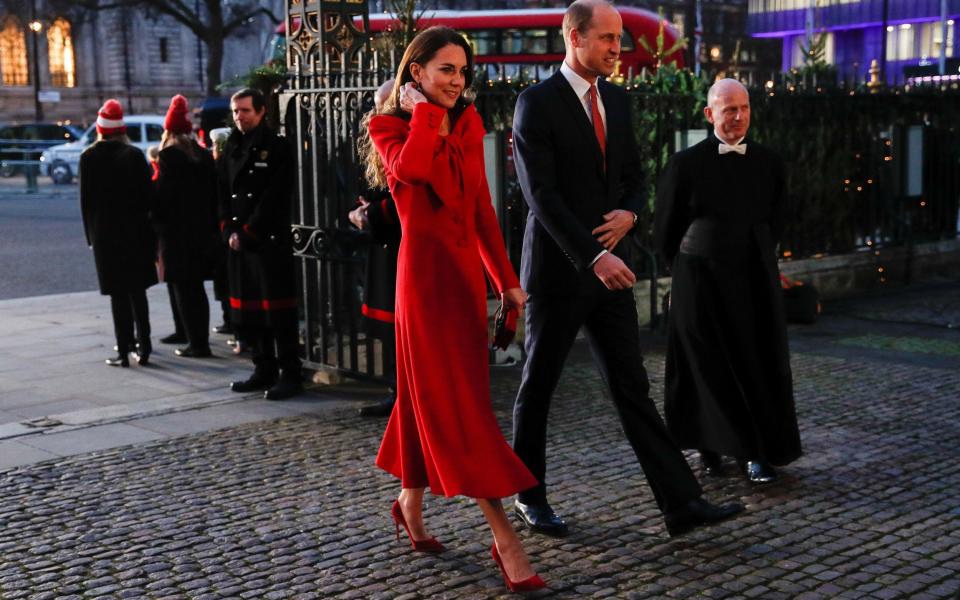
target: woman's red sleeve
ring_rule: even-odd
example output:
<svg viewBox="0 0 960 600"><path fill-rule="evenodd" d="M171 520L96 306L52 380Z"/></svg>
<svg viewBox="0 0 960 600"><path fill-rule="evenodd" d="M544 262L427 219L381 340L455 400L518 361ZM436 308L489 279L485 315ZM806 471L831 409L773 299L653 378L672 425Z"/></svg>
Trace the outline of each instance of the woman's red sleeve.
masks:
<svg viewBox="0 0 960 600"><path fill-rule="evenodd" d="M370 136L384 164L385 170L399 181L411 185L425 184L432 176L435 148L439 129L447 110L427 102L420 102L415 107L409 123L400 118L384 115L374 117L371 121L369 127Z"/></svg>

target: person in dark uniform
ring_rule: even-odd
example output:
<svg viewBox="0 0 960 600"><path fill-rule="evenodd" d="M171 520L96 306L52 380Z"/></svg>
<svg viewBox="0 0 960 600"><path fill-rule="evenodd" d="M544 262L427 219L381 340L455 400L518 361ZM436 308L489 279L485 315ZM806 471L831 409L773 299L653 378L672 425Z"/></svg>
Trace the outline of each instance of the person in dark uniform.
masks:
<svg viewBox="0 0 960 600"><path fill-rule="evenodd" d="M702 464L707 474L723 474L722 455L736 457L750 483L770 483L778 477L772 465L785 465L802 455L794 402L785 321L775 247L781 233L785 182L785 164L773 151L747 138L750 121L750 107L748 91L734 79L717 81L709 91L705 115L714 128L708 139L672 157L659 181L655 219L655 243L663 258L673 267L664 401L667 426L681 447L700 450Z"/></svg>
<svg viewBox="0 0 960 600"><path fill-rule="evenodd" d="M291 205L294 158L287 142L269 129L265 121L265 97L258 90L245 88L231 97L231 109L237 129L231 133L218 166L221 231L229 246L228 264L233 325L250 345L255 370L248 379L231 383L234 392L265 390L264 397L270 400L286 400L302 391L297 292L291 234Z"/></svg>
<svg viewBox="0 0 960 600"><path fill-rule="evenodd" d="M217 187L216 172L212 156L197 143L189 117L186 98L178 94L172 100L166 116L158 160L157 195L153 216L160 242L165 279L171 288L188 345L175 351L176 355L189 358L210 357L209 334L209 303L203 281L211 278L218 243L217 228Z"/></svg>
<svg viewBox="0 0 960 600"><path fill-rule="evenodd" d="M567 56L555 75L525 90L518 98L513 124L514 155L519 183L530 210L523 241L521 282L530 295L526 315L526 359L514 409L514 449L538 480L538 485L519 493L515 508L518 517L533 530L550 535L565 536L568 527L548 503L546 479L546 434L550 401L577 333L583 327L599 370L608 386L622 425L672 536L733 516L744 509L741 504L714 505L702 498L702 489L665 426L649 394L649 383L640 350L637 310L631 288L636 278L620 257L619 241L633 229L644 200L640 192L641 167L630 119L630 105L623 89L604 80L612 73L620 51L623 21L614 7L603 0L579 0L568 7L562 24Z"/></svg>
<svg viewBox="0 0 960 600"><path fill-rule="evenodd" d="M155 264L156 241L148 219L152 200L151 169L141 151L129 143L120 102L109 98L99 111L96 123L97 141L81 153L79 164L80 200L83 224L87 242L93 251L101 293L110 297L118 356L105 361L110 366L129 367L129 353L136 352L138 364L147 365L151 350L149 310L145 289L158 282ZM137 339L133 337L135 322Z"/></svg>
<svg viewBox="0 0 960 600"><path fill-rule="evenodd" d="M381 401L361 407L358 414L365 417L389 416L396 401L396 377L394 308L395 304L397 266L401 232L399 219L393 199L387 189L370 190L366 195L359 198L360 206L349 213L349 219L357 228L370 234L371 243L368 249L365 296L362 312L367 319L368 335L381 340L384 351L384 377L392 381L390 396ZM395 79L391 78L384 82L374 95L375 109L368 114L360 130L366 132L369 119L377 113L392 91Z"/></svg>
<svg viewBox="0 0 960 600"><path fill-rule="evenodd" d="M360 416L389 416L396 399L396 367L393 349L395 345L394 324L394 312L397 266L401 231L394 201L387 190L368 191L367 197L360 197L361 205L350 212L350 221L361 230L369 232L371 242L368 248L365 299L362 310L367 320L367 333L373 337L381 340L384 348L384 377L392 381L391 394L384 400L359 408Z"/></svg>

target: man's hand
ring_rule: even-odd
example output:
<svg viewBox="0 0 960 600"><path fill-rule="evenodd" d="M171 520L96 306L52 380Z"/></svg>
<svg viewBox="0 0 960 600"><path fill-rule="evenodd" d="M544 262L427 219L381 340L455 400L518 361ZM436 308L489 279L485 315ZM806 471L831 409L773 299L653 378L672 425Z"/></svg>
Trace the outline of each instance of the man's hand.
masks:
<svg viewBox="0 0 960 600"><path fill-rule="evenodd" d="M605 223L592 230L593 235L598 236L598 240L608 251L612 251L617 244L634 226L634 214L630 211L620 209L616 209L603 215Z"/></svg>
<svg viewBox="0 0 960 600"><path fill-rule="evenodd" d="M232 233L229 238L228 242L230 249L236 251L240 251L241 245L240 238L238 233Z"/></svg>
<svg viewBox="0 0 960 600"><path fill-rule="evenodd" d="M521 287L507 289L503 293L503 300L505 305L516 309L520 314L524 309L528 295Z"/></svg>
<svg viewBox="0 0 960 600"><path fill-rule="evenodd" d="M367 213L368 208L370 205L363 196L358 196L358 202L359 206L350 212L348 216L351 223L359 229L362 230L366 229L368 224Z"/></svg>
<svg viewBox="0 0 960 600"><path fill-rule="evenodd" d="M636 281L636 277L620 258L608 252L602 255L593 265L593 271L605 286L611 290L617 290L630 288Z"/></svg>

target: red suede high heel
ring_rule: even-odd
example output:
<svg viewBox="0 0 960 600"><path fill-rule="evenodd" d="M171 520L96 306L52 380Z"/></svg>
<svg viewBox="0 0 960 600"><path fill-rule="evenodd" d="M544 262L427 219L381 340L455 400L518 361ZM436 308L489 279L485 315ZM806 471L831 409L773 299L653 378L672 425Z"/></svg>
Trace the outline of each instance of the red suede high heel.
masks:
<svg viewBox="0 0 960 600"><path fill-rule="evenodd" d="M509 579L499 554L496 544L495 542L492 547L492 557L499 567L505 583L508 589L513 592L532 592L546 587L545 581L538 575L534 575L521 581L515 582Z"/></svg>
<svg viewBox="0 0 960 600"><path fill-rule="evenodd" d="M412 535L406 522L404 517L398 500L395 500L391 509L391 514L395 523L397 539L400 542L400 526L402 525L411 541L413 549L418 552L435 553L439 553L445 551L445 547L433 537L425 540L415 540Z"/></svg>

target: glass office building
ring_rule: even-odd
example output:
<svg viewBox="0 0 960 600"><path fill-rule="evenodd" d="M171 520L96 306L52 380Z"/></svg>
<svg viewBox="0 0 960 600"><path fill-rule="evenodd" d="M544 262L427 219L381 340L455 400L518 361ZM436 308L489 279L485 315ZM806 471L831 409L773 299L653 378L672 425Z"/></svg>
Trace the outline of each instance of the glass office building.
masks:
<svg viewBox="0 0 960 600"><path fill-rule="evenodd" d="M938 74L941 51L946 55L946 74L954 78L960 77L960 52L956 40L956 23L960 16L960 0L886 0L886 15L884 15L884 0L748 0L748 32L756 38L778 38L782 40L782 68L786 70L803 65L807 31L825 35L825 60L837 67L840 76L848 80L865 80L872 60L880 60L886 38L886 74L889 82L904 82L911 77ZM945 3L946 20L942 18Z"/></svg>

